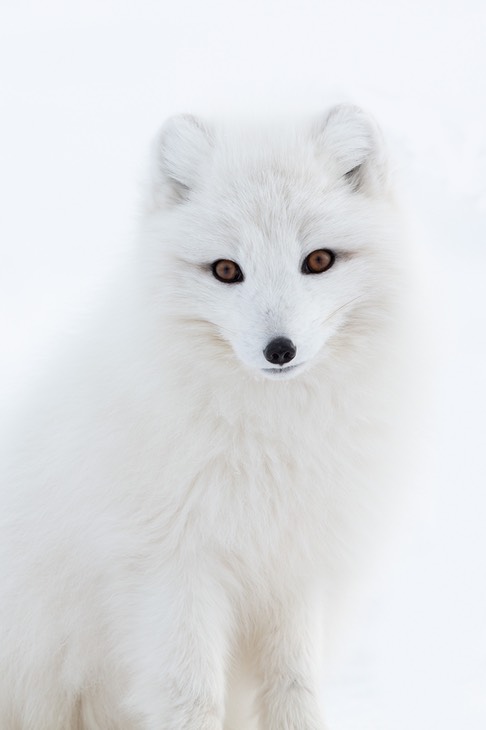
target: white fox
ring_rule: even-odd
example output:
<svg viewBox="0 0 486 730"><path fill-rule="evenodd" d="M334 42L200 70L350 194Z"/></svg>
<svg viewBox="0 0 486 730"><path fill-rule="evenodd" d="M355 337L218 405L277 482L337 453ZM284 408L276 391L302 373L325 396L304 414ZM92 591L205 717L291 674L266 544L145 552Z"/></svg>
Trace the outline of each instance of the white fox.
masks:
<svg viewBox="0 0 486 730"><path fill-rule="evenodd" d="M381 136L374 122L357 107L342 105L309 122L230 126L181 115L166 122L154 146L152 171L134 259L92 328L61 363L24 419L2 468L0 571L0 728L12 730L243 730L257 722L260 730L323 730L318 685L321 629L374 525L373 510L391 485L387 460L396 413L403 305L402 236Z"/></svg>

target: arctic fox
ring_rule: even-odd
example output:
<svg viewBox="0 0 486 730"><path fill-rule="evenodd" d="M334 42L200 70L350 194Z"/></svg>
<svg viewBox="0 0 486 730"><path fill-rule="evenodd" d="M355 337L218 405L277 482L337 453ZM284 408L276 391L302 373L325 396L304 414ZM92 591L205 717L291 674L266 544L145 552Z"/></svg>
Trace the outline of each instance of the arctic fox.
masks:
<svg viewBox="0 0 486 730"><path fill-rule="evenodd" d="M323 730L318 685L321 629L374 525L373 509L392 482L384 454L389 452L394 420L402 310L401 260L404 248L383 142L375 123L356 106L340 105L310 121L257 125L210 123L186 114L168 119L155 142L138 243L130 266L91 329L45 384L2 466L0 570L0 728L9 730L242 730L257 721L260 730Z"/></svg>

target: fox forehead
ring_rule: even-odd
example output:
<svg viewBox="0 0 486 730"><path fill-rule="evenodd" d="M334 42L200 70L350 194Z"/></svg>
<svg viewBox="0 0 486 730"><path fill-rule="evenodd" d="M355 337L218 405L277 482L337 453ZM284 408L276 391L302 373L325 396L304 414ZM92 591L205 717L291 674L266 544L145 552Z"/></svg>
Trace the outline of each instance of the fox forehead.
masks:
<svg viewBox="0 0 486 730"><path fill-rule="evenodd" d="M214 249L222 245L224 249L235 253L253 252L258 249L281 254L285 252L309 252L317 248L336 248L343 251L352 252L362 248L373 233L367 233L366 210L360 211L364 206L360 200L356 201L340 188L324 190L310 184L305 187L296 179L270 179L270 173L266 170L264 182L253 184L250 178L235 177L229 186L218 193L218 185L212 186L209 180L201 198L195 195L193 212L186 209L185 214L196 223L200 250L207 247Z"/></svg>
<svg viewBox="0 0 486 730"><path fill-rule="evenodd" d="M323 229L332 227L332 221L343 206L342 191L330 187L325 176L302 166L295 166L275 158L268 164L268 156L263 154L261 164L254 158L245 164L236 165L226 162L214 168L198 189L194 189L190 206L181 212L184 216L195 216L203 230L210 238L222 236L234 245L244 245L259 237L269 246L282 246L289 240L305 243L322 234Z"/></svg>

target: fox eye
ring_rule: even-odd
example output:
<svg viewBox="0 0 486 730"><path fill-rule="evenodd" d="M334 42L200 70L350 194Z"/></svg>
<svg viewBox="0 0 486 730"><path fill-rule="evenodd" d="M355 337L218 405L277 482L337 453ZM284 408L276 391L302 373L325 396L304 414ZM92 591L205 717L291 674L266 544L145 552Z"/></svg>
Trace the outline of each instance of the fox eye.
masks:
<svg viewBox="0 0 486 730"><path fill-rule="evenodd" d="M302 266L302 273L309 274L319 274L325 272L334 264L335 258L335 254L331 251L327 249L321 249L311 252L304 260Z"/></svg>
<svg viewBox="0 0 486 730"><path fill-rule="evenodd" d="M238 264L230 260L221 259L216 261L212 264L212 272L215 278L225 283L231 283L229 284L240 282L244 280L243 274Z"/></svg>

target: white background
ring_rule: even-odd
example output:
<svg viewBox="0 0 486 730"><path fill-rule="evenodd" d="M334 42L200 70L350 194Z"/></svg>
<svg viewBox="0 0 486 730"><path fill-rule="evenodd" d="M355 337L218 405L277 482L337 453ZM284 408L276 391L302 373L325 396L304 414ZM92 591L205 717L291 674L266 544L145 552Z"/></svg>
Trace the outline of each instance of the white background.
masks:
<svg viewBox="0 0 486 730"><path fill-rule="evenodd" d="M324 687L330 727L336 730L484 730L486 726L486 386L486 7L481 0L387 2L383 0L226 2L214 0L145 1L87 0L80 2L3 0L0 10L0 404L8 415L51 346L70 328L71 317L102 291L103 278L130 244L135 224L138 187L149 140L164 117L179 111L207 113L286 108L305 112L323 108L329 98L352 99L372 110L392 140L420 235L426 277L430 277L429 307L440 344L434 372L435 401L428 472L422 475L423 493L390 550L388 566L333 677Z"/></svg>

